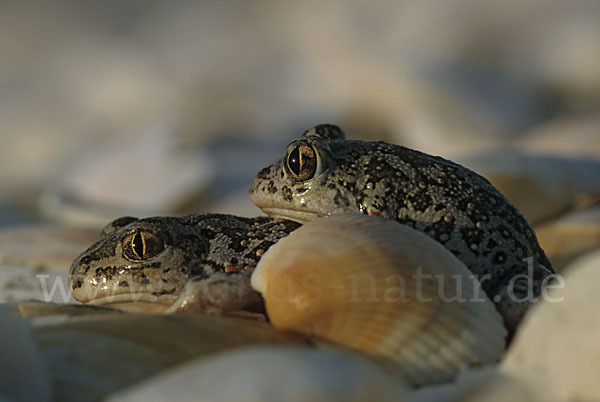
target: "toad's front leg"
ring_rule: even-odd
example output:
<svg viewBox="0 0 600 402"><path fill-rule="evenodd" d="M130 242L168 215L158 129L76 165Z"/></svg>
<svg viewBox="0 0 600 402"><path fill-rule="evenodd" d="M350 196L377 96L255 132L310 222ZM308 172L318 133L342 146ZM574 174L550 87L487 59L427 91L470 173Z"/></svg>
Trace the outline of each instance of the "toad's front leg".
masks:
<svg viewBox="0 0 600 402"><path fill-rule="evenodd" d="M250 278L251 272L246 271L233 273L217 272L206 278L195 278L189 281L182 293L172 306L167 309L165 313L187 314L198 315L204 314L217 315L228 315L265 321L266 317L263 300L260 294L253 290L250 284Z"/></svg>

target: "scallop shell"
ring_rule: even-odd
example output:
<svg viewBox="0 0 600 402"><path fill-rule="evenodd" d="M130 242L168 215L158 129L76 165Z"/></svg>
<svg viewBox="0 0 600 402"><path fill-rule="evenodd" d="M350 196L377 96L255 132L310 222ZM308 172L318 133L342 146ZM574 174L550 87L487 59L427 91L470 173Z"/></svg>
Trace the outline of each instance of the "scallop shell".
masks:
<svg viewBox="0 0 600 402"><path fill-rule="evenodd" d="M423 385L451 381L460 370L496 362L505 347L506 330L494 306L481 289L475 276L453 255L441 245L420 232L391 220L355 214L343 214L314 220L304 225L269 249L261 259L252 276L252 286L264 296L268 316L275 327L317 336L361 352L397 369L410 384Z"/></svg>

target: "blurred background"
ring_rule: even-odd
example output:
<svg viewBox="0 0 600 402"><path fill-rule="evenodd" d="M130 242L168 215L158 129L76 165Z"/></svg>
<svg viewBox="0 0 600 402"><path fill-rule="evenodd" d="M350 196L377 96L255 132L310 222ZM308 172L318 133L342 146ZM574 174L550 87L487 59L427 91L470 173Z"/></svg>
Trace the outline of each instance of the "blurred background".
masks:
<svg viewBox="0 0 600 402"><path fill-rule="evenodd" d="M324 121L342 126L349 137L392 142L457 160L491 179L536 225L546 247L564 247L563 225L582 231L586 250L600 243L600 214L596 206L600 185L600 4L595 0L511 0L484 2L477 0L319 1L77 1L0 1L0 225L9 231L20 224L52 223L97 229L118 216L224 212L250 216L261 214L248 200L247 188L256 171L283 155L286 144L306 129Z"/></svg>
<svg viewBox="0 0 600 402"><path fill-rule="evenodd" d="M350 138L388 141L452 159L484 175L517 205L534 226L538 237L558 273L579 276L567 282L565 303L542 306L515 354L503 360L500 376L473 377L462 385L478 383L474 391L454 391L439 397L486 398L480 383L505 395L592 401L598 394L598 269L600 265L600 0L281 0L177 1L157 0L0 0L0 304L31 299L72 303L67 282L72 259L96 241L103 226L117 217L219 212L251 216L262 214L248 199L248 185L258 170L283 156L286 144L317 123L338 123ZM123 356L104 331L71 325L55 331L48 319L31 324L50 376L78 400L114 383L102 367L127 382L145 359L129 359L123 371L110 362ZM14 362L9 371L0 369L0 399L4 400L2 383L34 392L44 377L34 360L25 323L3 320L2 358ZM140 343L127 342L140 357L154 355ZM540 388L525 389L533 373L540 374ZM168 347L165 361L178 354L177 347ZM87 358L105 350L108 361Z"/></svg>

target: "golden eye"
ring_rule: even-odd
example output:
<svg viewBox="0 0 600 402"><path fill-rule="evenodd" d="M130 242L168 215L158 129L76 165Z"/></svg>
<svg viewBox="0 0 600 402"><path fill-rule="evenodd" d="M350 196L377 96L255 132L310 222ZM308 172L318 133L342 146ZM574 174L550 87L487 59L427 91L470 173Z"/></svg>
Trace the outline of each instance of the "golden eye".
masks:
<svg viewBox="0 0 600 402"><path fill-rule="evenodd" d="M293 177L298 181L305 181L315 177L317 172L319 163L318 158L318 154L312 146L301 143L291 147L287 157L287 166Z"/></svg>
<svg viewBox="0 0 600 402"><path fill-rule="evenodd" d="M144 230L138 230L128 234L122 239L122 246L123 254L128 260L139 261L149 259L161 253L164 249L164 241L160 235Z"/></svg>

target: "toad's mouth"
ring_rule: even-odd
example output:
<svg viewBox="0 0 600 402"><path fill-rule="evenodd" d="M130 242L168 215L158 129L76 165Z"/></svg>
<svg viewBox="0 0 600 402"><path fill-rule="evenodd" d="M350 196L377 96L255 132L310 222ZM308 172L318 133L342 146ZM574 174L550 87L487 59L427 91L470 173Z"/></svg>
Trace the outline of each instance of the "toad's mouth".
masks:
<svg viewBox="0 0 600 402"><path fill-rule="evenodd" d="M177 294L158 294L151 292L130 292L126 293L118 293L97 295L93 297L84 295L89 297L81 297L81 295L73 294L74 299L86 304L110 307L129 312L136 313L146 313L151 314L163 312L175 302L179 295Z"/></svg>
<svg viewBox="0 0 600 402"><path fill-rule="evenodd" d="M262 207L261 210L271 217L275 218L279 218L291 220L303 224L307 222L317 218L325 215L313 211L292 209L271 207Z"/></svg>

